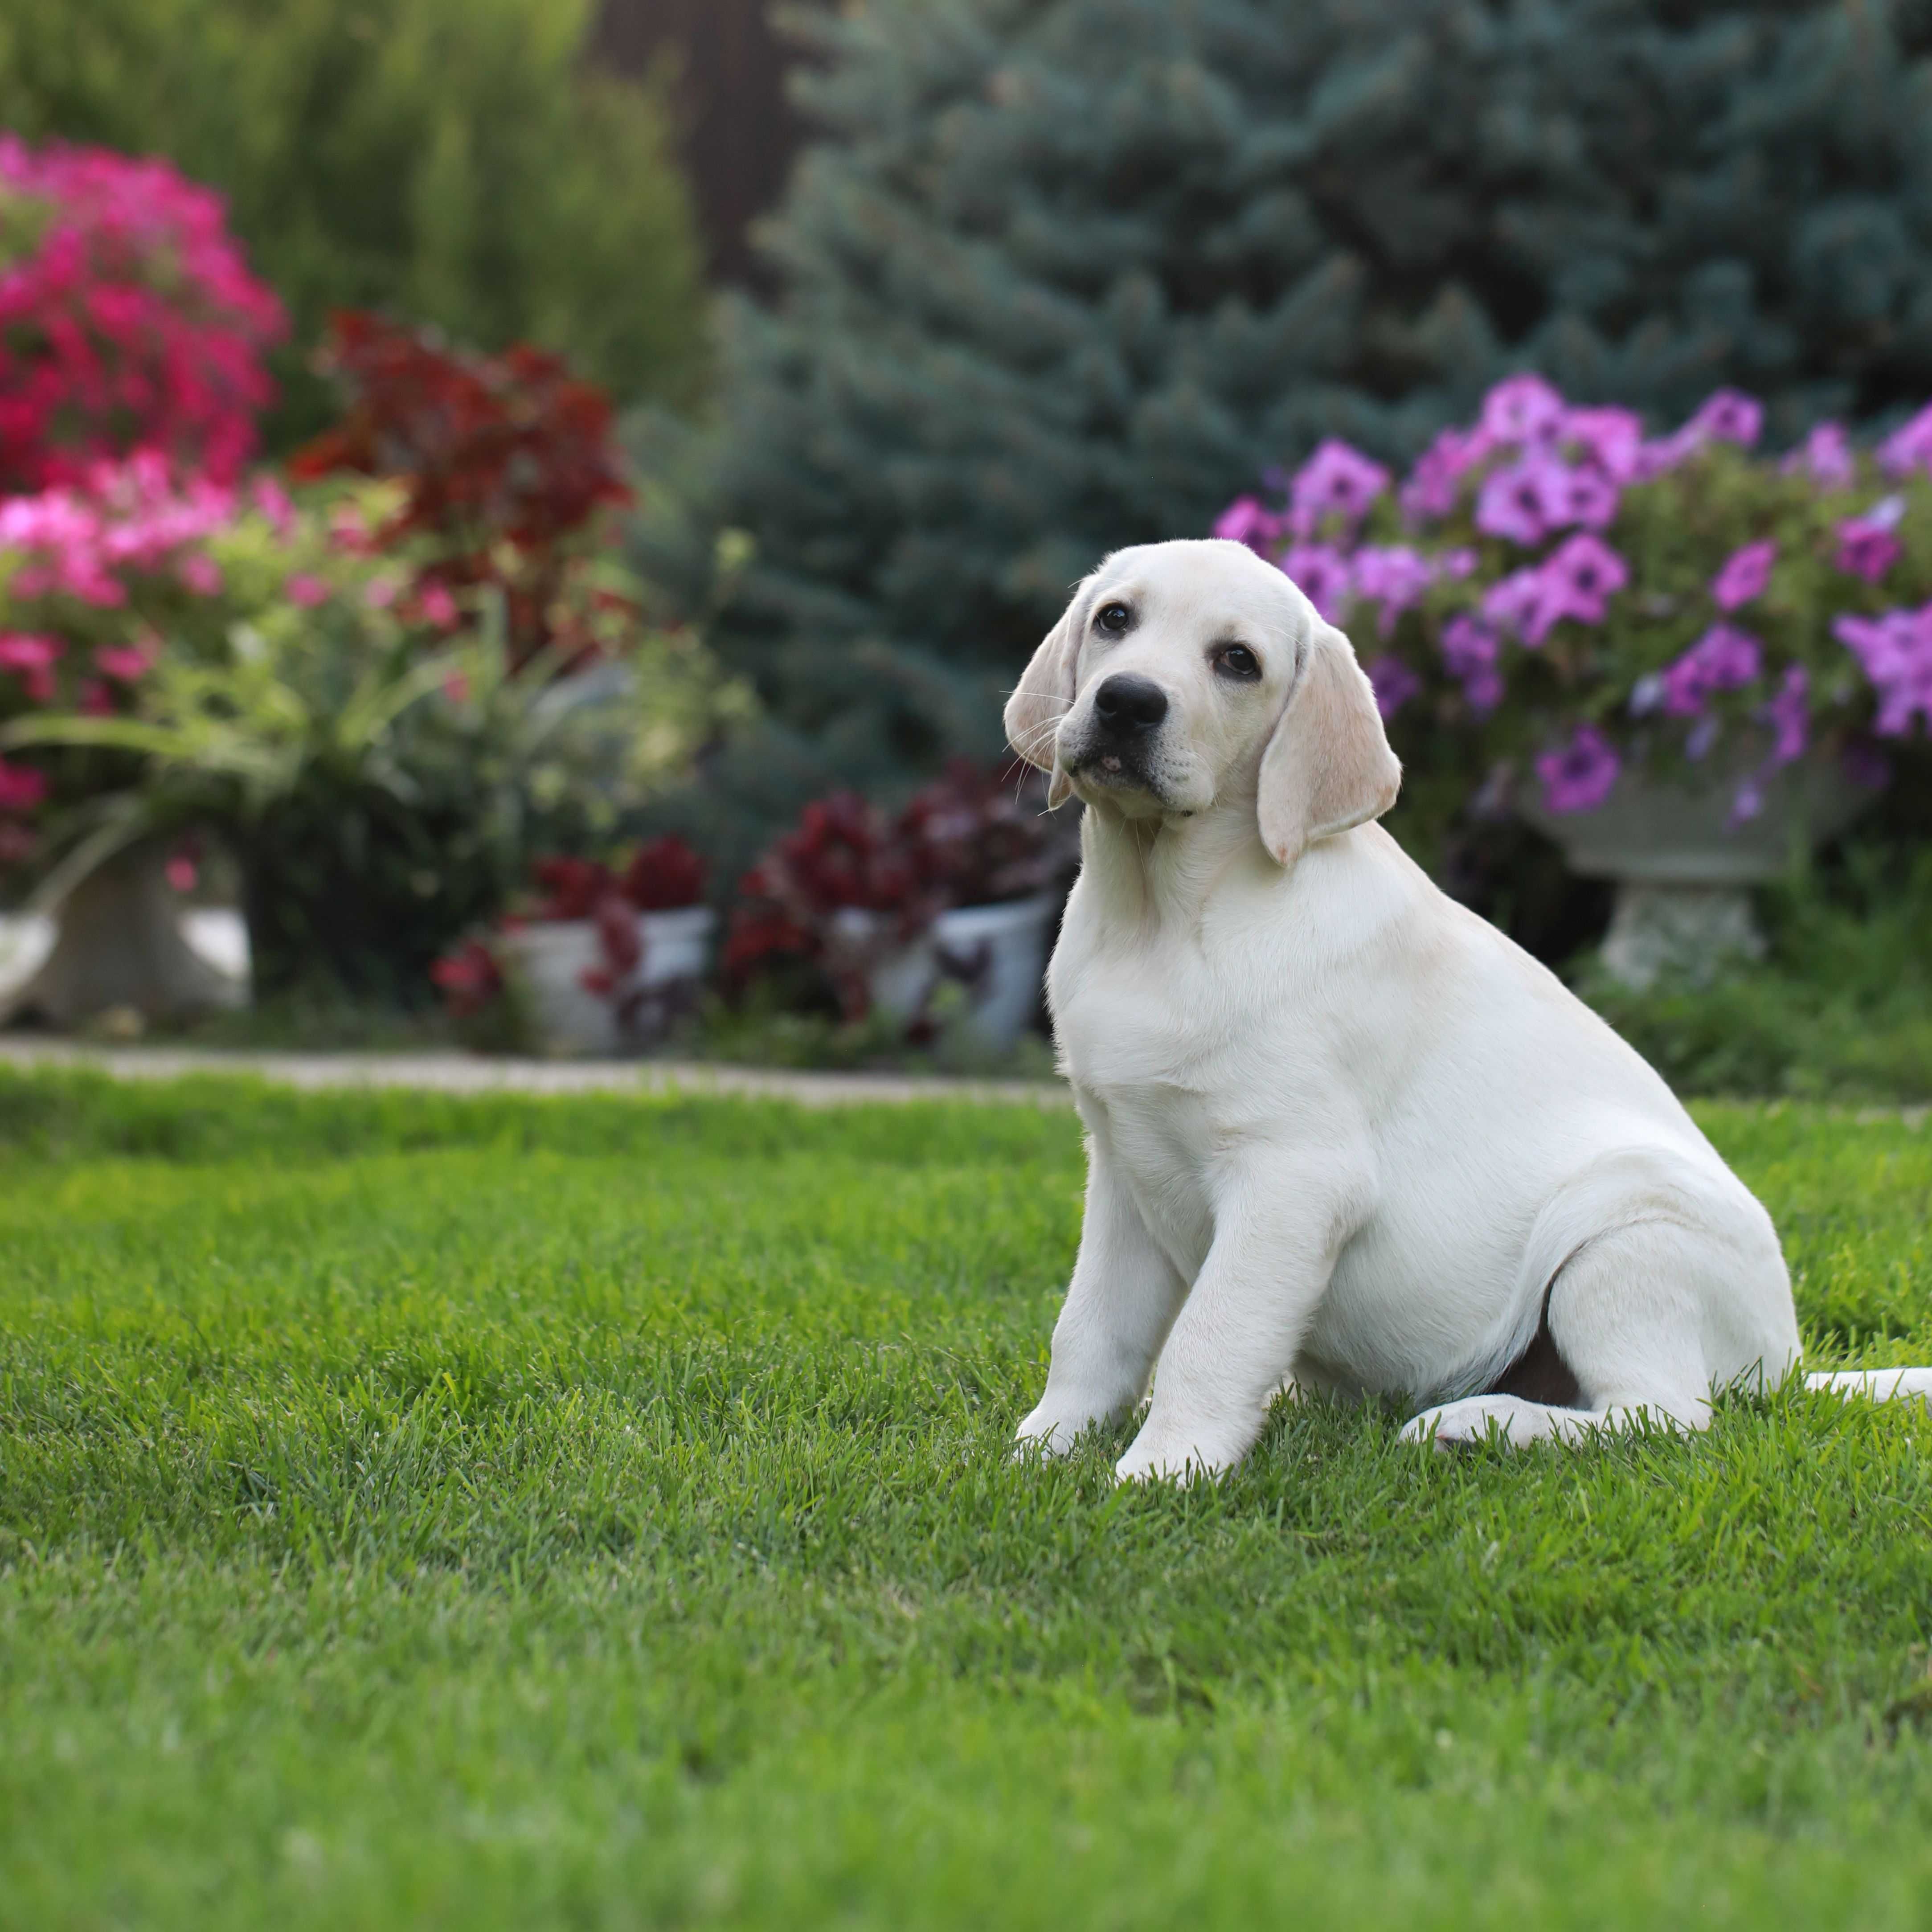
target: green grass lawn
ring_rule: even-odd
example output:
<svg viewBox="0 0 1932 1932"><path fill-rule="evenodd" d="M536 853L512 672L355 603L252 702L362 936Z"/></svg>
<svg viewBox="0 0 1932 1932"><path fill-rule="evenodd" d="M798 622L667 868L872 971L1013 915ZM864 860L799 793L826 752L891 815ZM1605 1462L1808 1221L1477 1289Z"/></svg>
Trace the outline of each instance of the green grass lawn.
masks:
<svg viewBox="0 0 1932 1932"><path fill-rule="evenodd" d="M1081 1160L1070 1115L931 1103L812 1114L778 1104L287 1095L236 1082L129 1090L76 1078L0 1078L0 1924L8 1927L1170 1926L1781 1924L1922 1927L1932 1915L1932 1420L1794 1396L1726 1406L1708 1438L1442 1460L1397 1443L1398 1412L1284 1411L1236 1477L1190 1492L1111 1489L1107 1448L1043 1469L1009 1463L1006 1438L1035 1394L1078 1230ZM1821 1358L1932 1361L1932 1131L1790 1108L1702 1114L1784 1230L1810 1344Z"/></svg>

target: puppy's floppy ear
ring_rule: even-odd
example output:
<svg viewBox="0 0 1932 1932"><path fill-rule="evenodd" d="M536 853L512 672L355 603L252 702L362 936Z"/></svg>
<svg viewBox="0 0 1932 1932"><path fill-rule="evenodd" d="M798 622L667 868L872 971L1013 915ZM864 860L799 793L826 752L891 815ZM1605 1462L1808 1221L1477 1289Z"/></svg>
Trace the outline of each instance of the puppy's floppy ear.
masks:
<svg viewBox="0 0 1932 1932"><path fill-rule="evenodd" d="M1319 621L1314 626L1301 670L1262 760L1256 810L1261 837L1270 854L1285 867L1292 866L1307 844L1378 817L1394 805L1402 770L1388 742L1374 692L1344 634Z"/></svg>
<svg viewBox="0 0 1932 1932"><path fill-rule="evenodd" d="M1057 763L1057 728L1076 698L1076 665L1088 587L1083 583L1058 623L1040 644L1004 710L1004 726L1011 747L1027 762L1052 774L1048 802L1050 808L1060 806L1071 793L1070 779Z"/></svg>

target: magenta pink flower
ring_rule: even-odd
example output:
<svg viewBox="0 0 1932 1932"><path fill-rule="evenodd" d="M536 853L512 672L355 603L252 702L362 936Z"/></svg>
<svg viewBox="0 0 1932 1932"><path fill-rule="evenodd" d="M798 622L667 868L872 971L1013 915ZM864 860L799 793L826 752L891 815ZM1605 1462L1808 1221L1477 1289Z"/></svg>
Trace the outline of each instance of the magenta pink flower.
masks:
<svg viewBox="0 0 1932 1932"><path fill-rule="evenodd" d="M177 850L166 862L164 872L169 884L176 892L184 894L193 891L198 882L199 870L194 859L184 851Z"/></svg>
<svg viewBox="0 0 1932 1932"><path fill-rule="evenodd" d="M92 654L94 666L104 676L118 682L131 684L138 682L152 667L155 659L148 650L139 646L98 647Z"/></svg>
<svg viewBox="0 0 1932 1932"><path fill-rule="evenodd" d="M1758 598L1766 588L1778 550L1774 542L1765 539L1743 546L1732 554L1712 583L1712 596L1720 609L1728 613Z"/></svg>
<svg viewBox="0 0 1932 1932"><path fill-rule="evenodd" d="M1440 645L1446 669L1462 683L1466 698L1478 716L1486 716L1500 702L1504 690L1503 681L1496 667L1501 642L1493 631L1475 616L1464 613L1453 618L1444 628Z"/></svg>
<svg viewBox="0 0 1932 1932"><path fill-rule="evenodd" d="M1524 633L1526 642L1533 628L1539 640L1557 621L1566 619L1589 623L1601 622L1606 614L1608 598L1628 584L1630 570L1620 554L1594 535L1581 532L1567 539L1545 561L1540 569L1541 593L1539 604Z"/></svg>
<svg viewBox="0 0 1932 1932"><path fill-rule="evenodd" d="M1348 558L1331 544L1305 544L1292 546L1282 558L1280 567L1310 600L1326 621L1337 624L1342 620L1352 588L1352 574Z"/></svg>
<svg viewBox="0 0 1932 1932"><path fill-rule="evenodd" d="M1696 717L1702 712L1710 696L1719 690L1738 688L1754 681L1762 672L1762 648L1754 636L1722 623L1713 626L1689 650L1663 671L1664 711L1672 716Z"/></svg>
<svg viewBox="0 0 1932 1932"><path fill-rule="evenodd" d="M1828 421L1813 427L1803 442L1789 453L1779 465L1785 474L1804 473L1823 488L1836 490L1850 488L1856 478L1856 462L1843 426Z"/></svg>
<svg viewBox="0 0 1932 1932"><path fill-rule="evenodd" d="M1544 472L1543 482L1545 518L1552 530L1580 525L1592 530L1606 529L1615 519L1620 502L1620 490L1605 475L1591 467L1569 467L1552 461Z"/></svg>
<svg viewBox="0 0 1932 1932"><path fill-rule="evenodd" d="M313 573L299 572L290 574L283 583L283 592L291 602L302 608L313 608L327 601L331 593L328 584Z"/></svg>
<svg viewBox="0 0 1932 1932"><path fill-rule="evenodd" d="M1932 473L1932 405L1928 405L1882 442L1876 452L1877 462L1886 473L1900 478L1916 472Z"/></svg>
<svg viewBox="0 0 1932 1932"><path fill-rule="evenodd" d="M105 716L114 715L116 709L112 690L106 682L98 677L85 680L80 687L76 699L77 708L86 716Z"/></svg>
<svg viewBox="0 0 1932 1932"><path fill-rule="evenodd" d="M1593 725L1578 726L1566 746L1539 755L1535 762L1548 810L1560 814L1594 810L1608 798L1620 772L1621 761L1617 752Z"/></svg>
<svg viewBox="0 0 1932 1932"><path fill-rule="evenodd" d="M1520 443L1544 439L1555 434L1562 424L1566 409L1562 394L1541 376L1526 372L1506 379L1491 388L1484 399L1479 419L1479 430L1496 442Z"/></svg>
<svg viewBox="0 0 1932 1932"><path fill-rule="evenodd" d="M1392 718L1420 688L1420 680L1397 657L1390 653L1378 656L1366 668L1381 714L1385 721Z"/></svg>
<svg viewBox="0 0 1932 1932"><path fill-rule="evenodd" d="M16 632L0 634L0 671L9 671L18 676L29 702L45 705L52 701L56 689L52 667L64 653L64 646L60 639L44 634Z"/></svg>
<svg viewBox="0 0 1932 1932"><path fill-rule="evenodd" d="M1291 482L1289 523L1297 536L1312 537L1326 517L1339 516L1352 529L1390 484L1389 471L1340 440L1330 438L1322 442Z"/></svg>
<svg viewBox="0 0 1932 1932"><path fill-rule="evenodd" d="M223 573L215 560L204 553L195 552L184 556L177 565L177 574L182 583L190 590L202 596L217 596L223 588Z"/></svg>
<svg viewBox="0 0 1932 1932"><path fill-rule="evenodd" d="M1391 633L1402 614L1414 606L1437 575L1437 565L1408 546L1366 546L1355 552L1352 561L1352 596L1378 604L1378 630L1384 638Z"/></svg>
<svg viewBox="0 0 1932 1932"><path fill-rule="evenodd" d="M455 600L446 586L434 580L422 588L418 601L423 617L429 622L446 631L456 627L461 614ZM1346 565L1338 553L1330 552L1341 566L1346 578Z"/></svg>
<svg viewBox="0 0 1932 1932"><path fill-rule="evenodd" d="M10 764L0 758L0 811L23 814L32 811L40 804L48 790L48 782L44 773L28 766Z"/></svg>
<svg viewBox="0 0 1932 1932"><path fill-rule="evenodd" d="M1484 595L1480 605L1481 615L1490 624L1502 632L1516 635L1533 647L1541 644L1548 626L1537 626L1537 618L1546 598L1542 569L1534 566L1522 568L1493 584Z"/></svg>

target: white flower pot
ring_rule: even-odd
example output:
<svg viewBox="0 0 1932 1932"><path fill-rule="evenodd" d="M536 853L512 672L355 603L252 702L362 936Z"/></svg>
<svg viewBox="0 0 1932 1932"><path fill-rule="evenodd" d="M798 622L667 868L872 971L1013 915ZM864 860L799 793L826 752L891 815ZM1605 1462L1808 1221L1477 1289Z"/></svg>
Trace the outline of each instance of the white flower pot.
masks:
<svg viewBox="0 0 1932 1932"><path fill-rule="evenodd" d="M928 930L909 944L884 950L866 970L867 984L874 1006L896 1018L910 1020L920 1011L945 976L965 986L969 1003L965 1024L977 1040L994 1050L1010 1048L1030 1025L1036 1010L1059 898L1051 891L1019 900L952 909L940 914ZM883 915L849 908L835 916L838 936L862 955L889 923Z"/></svg>
<svg viewBox="0 0 1932 1932"><path fill-rule="evenodd" d="M1818 750L1767 773L1763 743L1745 742L1714 754L1703 782L1653 778L1639 769L1625 768L1603 806L1588 812L1554 814L1534 795L1518 797L1518 815L1562 848L1568 869L1581 877L1614 880L1618 887L1612 922L1600 952L1604 966L1621 982L1641 990L1668 970L1702 978L1726 956L1762 957L1765 945L1751 907L1748 888L1780 876L1796 854L1812 850L1846 828L1876 794L1849 777L1838 758ZM1762 808L1748 819L1735 815L1738 788L1754 780Z"/></svg>
<svg viewBox="0 0 1932 1932"><path fill-rule="evenodd" d="M544 1051L560 1055L608 1057L642 1049L662 1036L681 995L694 990L705 970L714 917L710 908L699 906L636 916L642 956L632 976L608 994L592 992L583 985L583 975L605 964L593 921L538 922L503 933L496 943L507 971L514 977L530 1003L532 1020Z"/></svg>

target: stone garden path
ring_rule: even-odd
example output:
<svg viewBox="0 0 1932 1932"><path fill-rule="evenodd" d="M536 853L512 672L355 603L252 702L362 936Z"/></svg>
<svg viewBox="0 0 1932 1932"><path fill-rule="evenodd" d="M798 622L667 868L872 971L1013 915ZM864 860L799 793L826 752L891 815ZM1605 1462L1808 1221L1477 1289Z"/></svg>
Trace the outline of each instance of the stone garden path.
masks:
<svg viewBox="0 0 1932 1932"><path fill-rule="evenodd" d="M0 1037L0 1068L60 1067L88 1068L122 1079L157 1079L204 1073L242 1073L301 1088L396 1087L458 1094L512 1091L553 1094L612 1093L646 1095L668 1092L782 1097L812 1106L933 1099L961 1099L1058 1108L1070 1104L1067 1090L1058 1082L964 1079L887 1072L843 1073L677 1062L577 1062L472 1057L457 1053L331 1054L108 1046L17 1035Z"/></svg>

